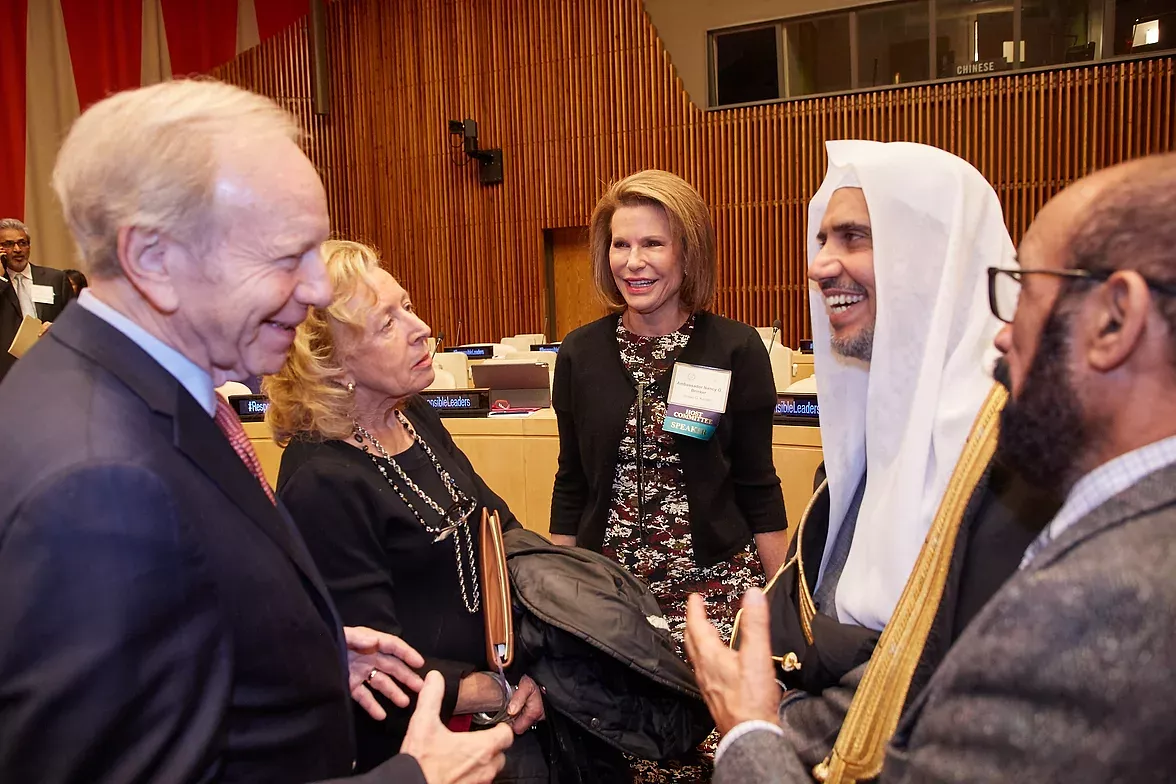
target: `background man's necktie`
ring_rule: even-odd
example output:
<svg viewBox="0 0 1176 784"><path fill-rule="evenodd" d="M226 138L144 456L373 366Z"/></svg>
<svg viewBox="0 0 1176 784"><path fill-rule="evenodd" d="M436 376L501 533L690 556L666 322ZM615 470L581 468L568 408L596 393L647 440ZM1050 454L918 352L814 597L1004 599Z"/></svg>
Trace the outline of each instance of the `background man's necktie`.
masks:
<svg viewBox="0 0 1176 784"><path fill-rule="evenodd" d="M22 275L12 275L11 277L23 315L37 317L37 313L35 305L32 299L29 283Z"/></svg>

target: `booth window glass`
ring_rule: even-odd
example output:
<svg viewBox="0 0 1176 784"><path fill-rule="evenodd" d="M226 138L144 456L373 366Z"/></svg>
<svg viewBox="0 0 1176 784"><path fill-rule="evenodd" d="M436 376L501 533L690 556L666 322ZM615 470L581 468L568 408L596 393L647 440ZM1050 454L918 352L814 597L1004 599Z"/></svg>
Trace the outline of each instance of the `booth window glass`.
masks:
<svg viewBox="0 0 1176 784"><path fill-rule="evenodd" d="M851 60L846 56L850 49L850 14L838 14L785 23L786 53L786 84L788 97L852 90Z"/></svg>
<svg viewBox="0 0 1176 784"><path fill-rule="evenodd" d="M856 14L857 30L857 80L854 88L866 88L928 80L930 76L929 36L930 32L928 3L919 1L859 10Z"/></svg>
<svg viewBox="0 0 1176 784"><path fill-rule="evenodd" d="M1108 40L1113 40L1113 55L1143 54L1160 50L1176 49L1176 0L1117 0L1114 5L1114 18L1107 26L1113 26L1113 30L1108 36ZM1104 46L1108 51L1112 47L1105 42Z"/></svg>
<svg viewBox="0 0 1176 784"><path fill-rule="evenodd" d="M710 31L712 99L716 106L798 97L924 81L981 76L1022 68L1043 67L1176 50L1176 0L906 0L789 19L742 29Z"/></svg>
<svg viewBox="0 0 1176 784"><path fill-rule="evenodd" d="M1006 70L1014 66L1014 26L1013 3L1006 0L982 0L978 3L967 0L936 0L937 78L948 78L989 73Z"/></svg>
<svg viewBox="0 0 1176 784"><path fill-rule="evenodd" d="M778 26L773 24L768 26L715 34L713 42L713 67L715 96L718 104L727 105L778 99L782 96L779 81L779 63L777 47Z"/></svg>
<svg viewBox="0 0 1176 784"><path fill-rule="evenodd" d="M1024 57L1022 63L1026 68L1096 60L1097 50L1103 5L1101 1L1083 0L1022 0L1022 36Z"/></svg>

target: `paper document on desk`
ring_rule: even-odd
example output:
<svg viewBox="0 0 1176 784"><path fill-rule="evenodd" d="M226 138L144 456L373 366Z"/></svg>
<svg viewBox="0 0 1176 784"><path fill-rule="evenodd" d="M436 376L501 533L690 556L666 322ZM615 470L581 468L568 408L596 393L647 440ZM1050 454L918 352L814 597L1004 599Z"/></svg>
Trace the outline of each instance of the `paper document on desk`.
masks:
<svg viewBox="0 0 1176 784"><path fill-rule="evenodd" d="M39 339L42 326L42 322L37 318L25 315L7 352L20 359L33 345Z"/></svg>

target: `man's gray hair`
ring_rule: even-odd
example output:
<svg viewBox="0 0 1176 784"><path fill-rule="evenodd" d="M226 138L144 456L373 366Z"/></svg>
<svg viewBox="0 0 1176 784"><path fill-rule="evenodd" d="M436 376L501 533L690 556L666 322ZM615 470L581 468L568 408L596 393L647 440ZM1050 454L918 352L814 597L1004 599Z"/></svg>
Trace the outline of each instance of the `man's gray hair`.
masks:
<svg viewBox="0 0 1176 784"><path fill-rule="evenodd" d="M17 230L22 232L27 236L31 236L27 226L21 221L15 218L4 218L0 220L0 231L7 230Z"/></svg>
<svg viewBox="0 0 1176 784"><path fill-rule="evenodd" d="M178 80L118 93L90 107L73 125L59 153L51 181L87 272L98 278L119 276L118 230L129 227L166 234L201 252L220 239L214 212L214 191L217 174L217 145L229 140L282 138L300 142L302 134L295 118L271 99L213 80Z"/></svg>

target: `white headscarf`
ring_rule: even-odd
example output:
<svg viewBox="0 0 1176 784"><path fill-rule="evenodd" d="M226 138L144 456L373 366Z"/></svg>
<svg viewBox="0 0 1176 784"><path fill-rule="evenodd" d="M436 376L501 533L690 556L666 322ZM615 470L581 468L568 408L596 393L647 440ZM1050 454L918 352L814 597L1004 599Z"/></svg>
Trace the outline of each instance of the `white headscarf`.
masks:
<svg viewBox="0 0 1176 784"><path fill-rule="evenodd" d="M990 184L968 162L939 149L918 144L859 141L828 141L829 172L809 207L808 254L810 265L820 249L815 239L832 193L842 187L861 187L869 210L873 247L876 323L869 365L832 353L830 320L818 285L810 284L816 375L819 381L821 435L830 493L830 522L825 556L827 560L867 464L867 482L849 554L836 593L839 620L878 630L888 622L917 557L974 420L992 384L993 339L1000 326L987 305L986 267L1015 265L1014 247L1005 228L1001 206Z"/></svg>

